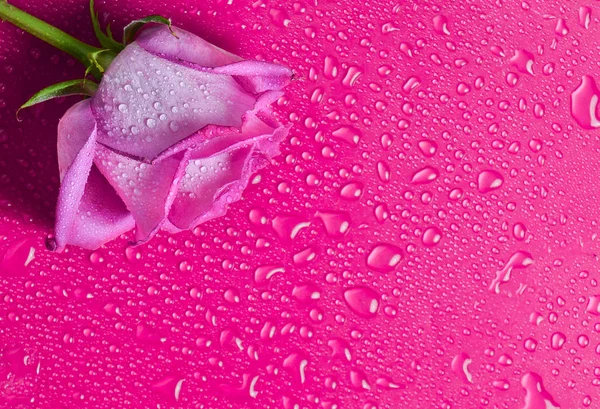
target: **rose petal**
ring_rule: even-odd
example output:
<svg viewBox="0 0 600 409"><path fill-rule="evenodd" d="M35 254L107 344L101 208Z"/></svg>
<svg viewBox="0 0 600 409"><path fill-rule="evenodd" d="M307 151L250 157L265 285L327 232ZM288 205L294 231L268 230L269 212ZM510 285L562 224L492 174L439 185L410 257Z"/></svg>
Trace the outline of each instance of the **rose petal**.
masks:
<svg viewBox="0 0 600 409"><path fill-rule="evenodd" d="M268 164L268 160L279 153L279 144L289 131L289 127L283 126L275 130L274 134L263 135L260 139L255 140L252 145L243 144L207 157L207 151L202 149L193 152L185 170L185 175L180 182L179 191L174 201L169 214L169 220L177 229L188 229L211 219L224 215L227 210L228 204L239 200L251 176L254 172Z"/></svg>
<svg viewBox="0 0 600 409"><path fill-rule="evenodd" d="M228 75L213 74L176 64L153 55L134 43L126 48L113 62L105 74L98 91L93 99L92 106L98 126L98 141L126 155L146 160L150 160L170 146L196 132L208 124L240 127L243 115L254 107L257 98L245 91L239 83Z"/></svg>
<svg viewBox="0 0 600 409"><path fill-rule="evenodd" d="M178 153L156 164L143 163L115 152L108 148L100 146L97 153L95 163L100 171L116 191L125 204L135 220L136 230L136 240L145 242L157 232L169 211L177 189L178 181L185 168L185 152Z"/></svg>
<svg viewBox="0 0 600 409"><path fill-rule="evenodd" d="M94 165L89 175L83 196L69 236L69 244L92 250L130 230L134 227L134 219L112 187Z"/></svg>
<svg viewBox="0 0 600 409"><path fill-rule="evenodd" d="M72 106L64 115L61 119L58 126L58 134L57 147L59 168L59 172L61 181L77 155L85 144L89 139L96 125L90 106L90 100L84 100Z"/></svg>
<svg viewBox="0 0 600 409"><path fill-rule="evenodd" d="M171 146L154 158L153 163L157 162L178 152L189 149L193 149L196 157L207 157L222 151L234 149L238 148L240 144L251 144L253 139L259 138L266 135L273 135L281 125L273 115L269 106L283 94L277 91L269 91L262 94L257 100L254 109L246 113L243 117L243 123L241 127L224 127L209 125L199 131Z"/></svg>
<svg viewBox="0 0 600 409"><path fill-rule="evenodd" d="M244 87L249 92L256 94L267 91L280 90L289 84L292 78L292 72L288 67L261 61L246 60L215 68L212 72L234 76Z"/></svg>
<svg viewBox="0 0 600 409"><path fill-rule="evenodd" d="M133 219L116 193L92 164L96 148L96 134L95 123L88 99L74 105L61 119L58 129L58 154L61 182L56 214L55 236L56 250L61 251L68 243L88 249L95 249L133 228Z"/></svg>
<svg viewBox="0 0 600 409"><path fill-rule="evenodd" d="M96 144L96 130L89 102L85 100L75 105L63 116L58 128L58 151L61 182L56 211L55 234L56 250L60 251L69 243L70 235L86 185L93 161Z"/></svg>
<svg viewBox="0 0 600 409"><path fill-rule="evenodd" d="M185 30L175 27L173 29L177 38L172 34L168 27L163 25L149 28L142 31L136 40L139 45L149 52L162 55L169 58L177 59L207 67L217 67L241 60L239 57L224 50Z"/></svg>

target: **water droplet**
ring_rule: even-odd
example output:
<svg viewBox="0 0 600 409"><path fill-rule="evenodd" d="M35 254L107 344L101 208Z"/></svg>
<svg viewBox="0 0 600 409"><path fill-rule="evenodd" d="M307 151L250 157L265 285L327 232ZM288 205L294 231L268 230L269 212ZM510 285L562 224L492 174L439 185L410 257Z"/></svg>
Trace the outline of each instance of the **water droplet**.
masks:
<svg viewBox="0 0 600 409"><path fill-rule="evenodd" d="M422 236L422 241L425 246L430 247L437 246L442 238L442 233L440 229L434 226L435 227L430 227L425 230Z"/></svg>
<svg viewBox="0 0 600 409"><path fill-rule="evenodd" d="M350 200L358 200L362 196L364 187L362 183L358 182L350 182L343 186L340 191L340 195L343 199Z"/></svg>
<svg viewBox="0 0 600 409"><path fill-rule="evenodd" d="M586 313L587 312L595 316L600 316L600 293L599 295L595 295L589 296L588 304L586 309Z"/></svg>
<svg viewBox="0 0 600 409"><path fill-rule="evenodd" d="M597 109L600 92L598 89L594 78L588 75L583 75L580 84L571 96L571 113L576 122L584 129L594 129L600 127L600 121L598 118Z"/></svg>
<svg viewBox="0 0 600 409"><path fill-rule="evenodd" d="M521 73L527 73L532 75L534 74L533 67L535 60L533 54L525 50L520 49L515 51L515 55L511 58L510 63L513 66Z"/></svg>
<svg viewBox="0 0 600 409"><path fill-rule="evenodd" d="M418 171L413 174L412 179L412 183L417 185L430 183L438 178L439 174L438 170L430 166L428 166Z"/></svg>
<svg viewBox="0 0 600 409"><path fill-rule="evenodd" d="M563 346L566 341L566 337L563 333L559 332L555 332L551 337L551 345L552 349L556 350L560 350Z"/></svg>
<svg viewBox="0 0 600 409"><path fill-rule="evenodd" d="M379 244L372 249L367 257L367 264L370 268L383 273L387 273L393 271L398 265L403 258L403 254L399 247L391 244Z"/></svg>
<svg viewBox="0 0 600 409"><path fill-rule="evenodd" d="M499 294L500 290L500 284L508 282L510 279L513 269L518 268L525 268L533 264L533 259L531 254L527 252L523 251L518 251L512 255L504 267L500 270L496 272L496 277L492 281L489 288L489 290Z"/></svg>
<svg viewBox="0 0 600 409"><path fill-rule="evenodd" d="M348 289L344 291L344 299L351 310L362 317L371 318L377 314L379 308L380 296L373 290L367 287L363 287L362 286Z"/></svg>
<svg viewBox="0 0 600 409"><path fill-rule="evenodd" d="M569 33L569 29L566 23L566 20L562 18L558 18L557 21L555 28L555 33L560 36L565 36Z"/></svg>
<svg viewBox="0 0 600 409"><path fill-rule="evenodd" d="M439 34L450 35L450 32L448 28L448 19L446 16L440 15L436 15L433 19L434 30Z"/></svg>
<svg viewBox="0 0 600 409"><path fill-rule="evenodd" d="M344 126L337 129L332 132L332 136L337 139L345 142L351 145L356 146L359 142L361 138L361 132L355 128L350 126Z"/></svg>
<svg viewBox="0 0 600 409"><path fill-rule="evenodd" d="M495 190L501 187L504 181L502 175L498 172L494 170L485 170L480 173L477 180L478 190L482 193L487 193Z"/></svg>
<svg viewBox="0 0 600 409"><path fill-rule="evenodd" d="M578 14L579 20L579 24L586 29L589 29L590 24L591 20L592 10L590 7L584 6L580 6Z"/></svg>
<svg viewBox="0 0 600 409"><path fill-rule="evenodd" d="M548 391L544 388L542 377L534 372L527 372L521 379L521 384L526 392L524 409L560 409L560 405L555 401Z"/></svg>
<svg viewBox="0 0 600 409"><path fill-rule="evenodd" d="M454 373L458 375L461 380L465 383L473 383L473 377L468 368L472 361L469 356L469 355L465 353L460 353L462 354L457 355L453 358L451 363L451 367Z"/></svg>
<svg viewBox="0 0 600 409"><path fill-rule="evenodd" d="M434 156L436 152L438 147L436 143L433 141L426 139L418 142L418 146L420 150L424 156L429 158Z"/></svg>
<svg viewBox="0 0 600 409"><path fill-rule="evenodd" d="M322 221L328 236L336 238L343 237L349 230L351 223L351 219L348 213L344 212L323 211L319 211L314 215Z"/></svg>

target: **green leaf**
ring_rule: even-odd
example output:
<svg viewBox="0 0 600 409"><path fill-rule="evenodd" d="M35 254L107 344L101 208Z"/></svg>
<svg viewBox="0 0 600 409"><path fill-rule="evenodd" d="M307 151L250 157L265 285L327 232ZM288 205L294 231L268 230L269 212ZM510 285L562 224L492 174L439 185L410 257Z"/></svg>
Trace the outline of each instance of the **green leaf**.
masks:
<svg viewBox="0 0 600 409"><path fill-rule="evenodd" d="M24 109L43 102L56 98L74 95L78 95L93 96L99 85L89 80L80 80L72 80L52 85L40 91L33 96L24 104L20 107L17 116L20 110Z"/></svg>
<svg viewBox="0 0 600 409"><path fill-rule="evenodd" d="M124 39L123 43L127 45L133 42L136 35L145 24L150 23L155 23L167 25L172 34L177 38L178 38L172 28L171 20L161 16L157 15L152 15L132 22L125 27L124 32Z"/></svg>
<svg viewBox="0 0 600 409"><path fill-rule="evenodd" d="M100 43L105 49L109 49L114 51L118 53L124 49L124 45L114 40L110 31L110 27L107 28L108 36L102 32L98 16L98 13L95 12L94 0L90 0L90 10L93 26L96 36Z"/></svg>

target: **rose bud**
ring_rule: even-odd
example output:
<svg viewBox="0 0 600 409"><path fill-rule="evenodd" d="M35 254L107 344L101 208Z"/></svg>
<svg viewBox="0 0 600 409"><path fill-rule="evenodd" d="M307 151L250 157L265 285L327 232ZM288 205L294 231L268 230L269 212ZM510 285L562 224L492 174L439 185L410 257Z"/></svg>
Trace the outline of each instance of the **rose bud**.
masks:
<svg viewBox="0 0 600 409"><path fill-rule="evenodd" d="M68 244L94 249L135 227L136 243L147 241L161 228L174 232L189 229L225 213L229 204L238 201L252 174L269 163L270 159L279 154L279 144L288 134L289 126L280 125L269 106L282 95L281 89L292 79L289 68L260 61L245 61L184 30L175 28L176 37L167 26L154 26L145 30L112 61L93 96L76 104L61 119L58 130L58 158L61 184L56 213L55 236L56 249L60 251Z"/></svg>

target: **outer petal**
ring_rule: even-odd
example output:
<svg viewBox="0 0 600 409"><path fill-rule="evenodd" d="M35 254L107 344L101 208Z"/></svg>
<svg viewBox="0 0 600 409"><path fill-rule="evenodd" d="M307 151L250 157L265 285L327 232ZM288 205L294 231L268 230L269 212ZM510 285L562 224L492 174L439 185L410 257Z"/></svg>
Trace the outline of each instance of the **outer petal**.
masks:
<svg viewBox="0 0 600 409"><path fill-rule="evenodd" d="M158 162L165 158L182 151L192 149L196 157L208 157L221 151L234 149L240 144L251 144L252 140L267 135L273 135L276 129L281 126L272 114L270 105L278 99L283 93L276 91L269 91L260 95L257 100L253 110L246 113L243 117L243 122L241 127L225 127L209 125L177 143L171 146L154 158L154 162Z"/></svg>
<svg viewBox="0 0 600 409"><path fill-rule="evenodd" d="M118 55L105 74L98 91L93 99L92 106L98 125L98 140L104 144L125 155L145 160L150 160L170 146L196 132L207 125L232 126L239 127L242 123L242 116L254 107L257 98L247 92L236 80L227 75L209 73L173 63L149 53L134 42Z"/></svg>
<svg viewBox="0 0 600 409"><path fill-rule="evenodd" d="M151 53L161 55L171 59L176 59L200 65L206 67L216 67L236 62L241 60L241 58L224 50L181 28L174 28L176 38L165 25L156 26L143 30L136 41L140 46Z"/></svg>
<svg viewBox="0 0 600 409"><path fill-rule="evenodd" d="M135 220L136 230L136 240L141 241L146 241L156 233L163 223L174 199L180 177L184 169L185 152L178 153L156 164L147 164L119 154L108 148L100 146L97 153L95 163L98 168L124 202Z"/></svg>
<svg viewBox="0 0 600 409"><path fill-rule="evenodd" d="M64 115L59 122L58 129L57 149L60 178L62 181L74 160L94 132L96 124L90 106L90 100L84 100L72 106Z"/></svg>
<svg viewBox="0 0 600 409"><path fill-rule="evenodd" d="M88 99L73 106L62 118L58 128L58 154L61 183L56 213L55 240L57 250L61 251L68 243L89 249L94 249L126 232L133 227L133 219L116 193L92 165L96 147L96 128Z"/></svg>
<svg viewBox="0 0 600 409"><path fill-rule="evenodd" d="M169 220L177 229L188 229L206 221L224 215L229 204L239 200L252 174L257 170L264 167L272 157L279 153L279 144L289 131L289 127L280 127L275 130L273 134L266 134L249 142L234 145L230 148L206 157L206 149L193 150L191 158L187 164L185 174L180 183L178 193L174 201L169 214Z"/></svg>
<svg viewBox="0 0 600 409"><path fill-rule="evenodd" d="M57 250L60 251L69 243L70 233L73 227L80 203L84 194L86 184L93 161L96 143L96 130L93 117L90 108L89 101L82 101L71 108L62 118L58 128L58 153L61 184L56 210L55 235Z"/></svg>
<svg viewBox="0 0 600 409"><path fill-rule="evenodd" d="M92 166L81 202L69 236L69 244L88 249L94 249L132 229L134 225L134 219L114 190L94 165Z"/></svg>

